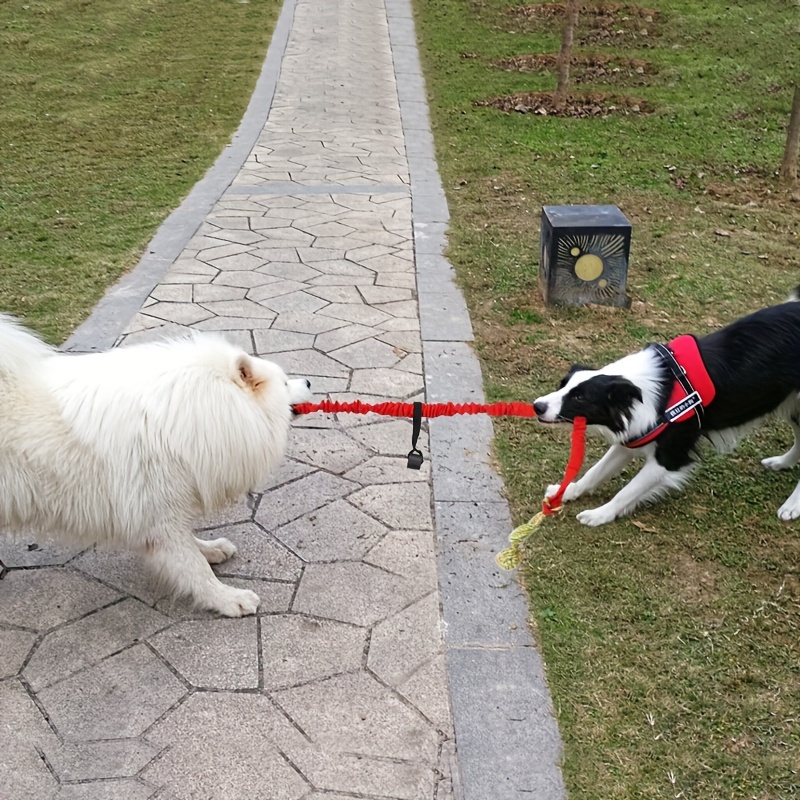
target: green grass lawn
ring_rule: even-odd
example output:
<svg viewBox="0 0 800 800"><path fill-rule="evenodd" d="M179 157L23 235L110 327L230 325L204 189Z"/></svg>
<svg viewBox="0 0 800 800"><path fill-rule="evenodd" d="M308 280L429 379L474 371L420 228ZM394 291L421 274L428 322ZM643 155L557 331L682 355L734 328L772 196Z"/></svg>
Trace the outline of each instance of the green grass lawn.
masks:
<svg viewBox="0 0 800 800"><path fill-rule="evenodd" d="M640 72L593 74L576 64L574 91L626 95L652 112L581 119L502 112L475 103L525 92L553 91L552 72L508 70L532 54L555 54L561 39L559 18L520 12L509 0L414 0L438 155L452 216L449 253L468 299L489 398L528 400L553 389L571 362L602 364L651 341L664 341L684 332L703 333L766 304L783 300L799 280L800 195L776 184L794 82L800 73L800 6L784 1L648 0L645 13L616 3L612 21L582 14L576 55L597 54L647 63ZM728 457L704 451L703 463L686 492L597 530L578 525L573 513L608 500L623 479L541 527L522 570L565 744L564 773L572 798L659 798L788 800L800 795L800 526L780 524L775 513L797 481L798 473L769 473L758 459L781 452L791 443L789 430L769 425ZM541 205L608 202L620 206L634 225L628 288L632 309L544 307L537 285ZM497 452L517 522L536 512L547 484L561 477L569 451L569 430L540 429L528 421L497 422ZM590 447L591 460L603 451L598 442Z"/></svg>
<svg viewBox="0 0 800 800"><path fill-rule="evenodd" d="M263 62L281 1L221 2L146 0L7 0L0 5L0 310L15 313L53 342L60 342L89 312L108 285L134 265L160 223L174 209L220 153L239 124Z"/></svg>

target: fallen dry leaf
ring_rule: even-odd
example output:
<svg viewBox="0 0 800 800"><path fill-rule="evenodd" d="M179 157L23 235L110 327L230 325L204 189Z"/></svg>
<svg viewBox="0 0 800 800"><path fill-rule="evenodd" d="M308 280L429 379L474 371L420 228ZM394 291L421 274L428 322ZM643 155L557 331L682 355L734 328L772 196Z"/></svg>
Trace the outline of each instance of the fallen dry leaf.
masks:
<svg viewBox="0 0 800 800"><path fill-rule="evenodd" d="M656 529L647 526L643 523L636 520L631 520L632 524L639 529L644 532L655 534L659 533Z"/></svg>

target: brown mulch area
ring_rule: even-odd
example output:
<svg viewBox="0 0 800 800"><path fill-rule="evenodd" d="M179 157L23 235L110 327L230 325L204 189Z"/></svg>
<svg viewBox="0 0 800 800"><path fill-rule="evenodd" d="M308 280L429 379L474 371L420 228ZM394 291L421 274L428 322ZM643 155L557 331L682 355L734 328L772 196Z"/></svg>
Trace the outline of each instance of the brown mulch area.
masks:
<svg viewBox="0 0 800 800"><path fill-rule="evenodd" d="M637 17L646 21L653 21L659 14L658 10L616 3L586 3L581 6L580 14L598 18L609 17L616 19L622 17ZM563 3L539 3L519 6L509 10L511 14L544 19L563 16L565 8Z"/></svg>
<svg viewBox="0 0 800 800"><path fill-rule="evenodd" d="M647 101L642 99L599 93L569 96L563 108L556 108L552 93L540 92L525 92L473 102L476 107L491 107L506 112L529 113L545 116L560 116L581 118L652 113L656 109Z"/></svg>
<svg viewBox="0 0 800 800"><path fill-rule="evenodd" d="M572 77L576 84L594 81L603 81L607 82L618 79L634 79L641 83L645 82L647 77L655 73L656 69L650 61L599 54L573 55L571 65ZM506 71L526 72L549 71L555 70L557 57L551 54L525 54L495 60L492 65Z"/></svg>
<svg viewBox="0 0 800 800"><path fill-rule="evenodd" d="M660 14L658 10L616 3L591 3L582 6L578 22L579 32L576 32L576 43L581 46L596 44L602 45L624 41L626 45L635 42L647 47L651 38L656 34L654 30ZM564 5L557 3L538 4L518 6L509 10L510 16L532 23L549 21L564 16Z"/></svg>

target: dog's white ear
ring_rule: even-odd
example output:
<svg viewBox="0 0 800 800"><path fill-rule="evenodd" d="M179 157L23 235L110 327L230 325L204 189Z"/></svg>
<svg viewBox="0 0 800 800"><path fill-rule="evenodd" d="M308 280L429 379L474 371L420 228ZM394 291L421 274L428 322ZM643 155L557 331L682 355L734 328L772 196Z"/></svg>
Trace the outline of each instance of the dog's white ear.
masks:
<svg viewBox="0 0 800 800"><path fill-rule="evenodd" d="M235 366L237 382L253 391L259 390L265 382L255 374L254 365L249 355L243 353L236 360Z"/></svg>

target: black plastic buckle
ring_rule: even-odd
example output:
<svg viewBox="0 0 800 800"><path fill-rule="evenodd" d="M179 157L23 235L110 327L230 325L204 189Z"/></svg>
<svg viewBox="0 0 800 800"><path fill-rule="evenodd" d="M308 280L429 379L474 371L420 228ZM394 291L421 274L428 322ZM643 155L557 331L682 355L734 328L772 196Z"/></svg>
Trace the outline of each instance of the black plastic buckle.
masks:
<svg viewBox="0 0 800 800"><path fill-rule="evenodd" d="M412 427L412 448L408 455L407 467L411 469L420 470L424 460L422 453L417 447L417 441L421 429L422 413L423 408L421 402L416 402L413 404Z"/></svg>

